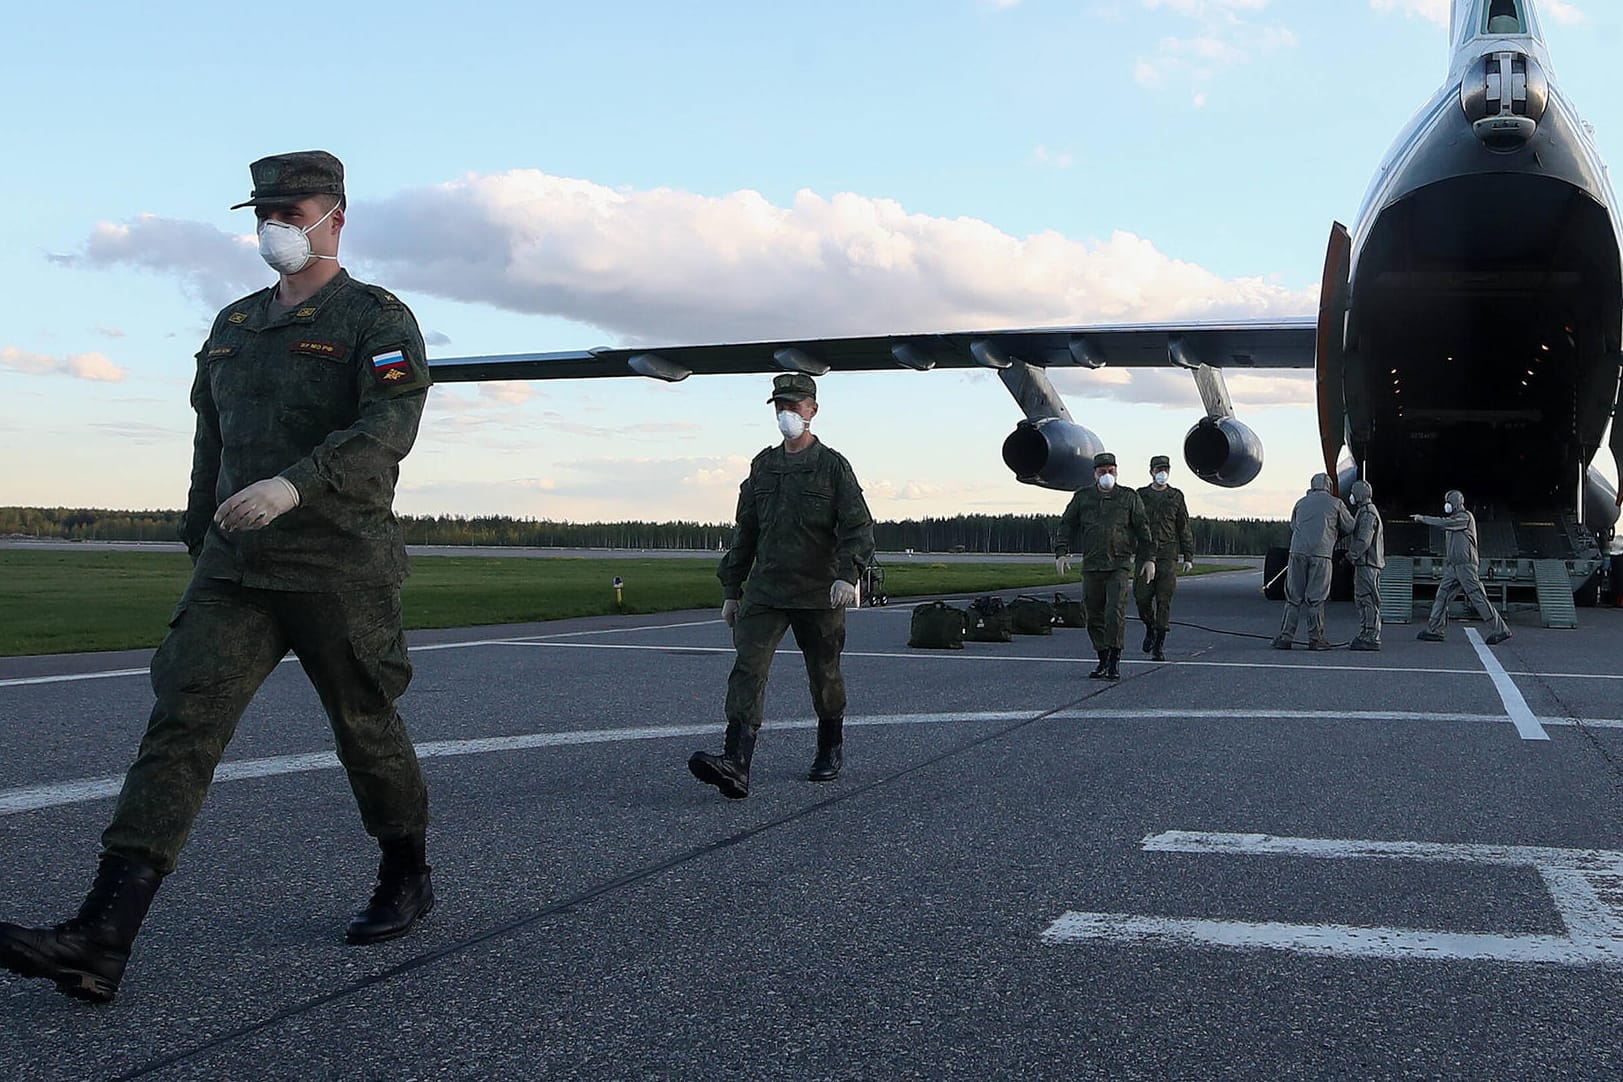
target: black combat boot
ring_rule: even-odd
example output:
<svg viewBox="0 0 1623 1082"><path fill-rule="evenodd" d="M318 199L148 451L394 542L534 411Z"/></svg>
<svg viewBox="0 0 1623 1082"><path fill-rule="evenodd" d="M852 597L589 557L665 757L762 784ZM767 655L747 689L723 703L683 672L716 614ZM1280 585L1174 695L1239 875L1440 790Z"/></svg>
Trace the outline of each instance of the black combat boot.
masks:
<svg viewBox="0 0 1623 1082"><path fill-rule="evenodd" d="M818 728L817 753L808 775L808 780L816 782L830 781L837 778L843 763L843 718L819 719Z"/></svg>
<svg viewBox="0 0 1623 1082"><path fill-rule="evenodd" d="M1152 660L1159 662L1167 661L1164 651L1165 642L1167 634L1167 630L1161 629L1156 631L1156 636L1153 647Z"/></svg>
<svg viewBox="0 0 1623 1082"><path fill-rule="evenodd" d="M22 976L53 980L61 993L90 1002L105 1003L114 999L129 957L130 948L163 877L153 867L104 854L91 890L74 918L50 928L27 928L0 922L0 965Z"/></svg>
<svg viewBox="0 0 1623 1082"><path fill-rule="evenodd" d="M1157 633L1152 624L1146 622L1145 626L1146 630L1142 646L1142 653L1149 653L1155 648L1156 637Z"/></svg>
<svg viewBox="0 0 1623 1082"><path fill-rule="evenodd" d="M1098 652L1098 662L1095 668L1088 674L1090 679L1097 679L1106 678L1109 666L1109 658L1112 651L1108 648L1101 648Z"/></svg>
<svg viewBox="0 0 1623 1082"><path fill-rule="evenodd" d="M435 901L430 875L432 869L426 864L425 837L420 834L390 839L378 839L382 854L378 870L378 881L368 906L351 918L346 931L346 942L355 945L365 945L397 938L406 934L419 919L427 915L433 908Z"/></svg>
<svg viewBox="0 0 1623 1082"><path fill-rule="evenodd" d="M1114 681L1120 679L1119 665L1122 652L1121 648L1112 648L1108 653L1106 670L1102 678Z"/></svg>
<svg viewBox="0 0 1623 1082"><path fill-rule="evenodd" d="M724 751L720 756L701 751L694 753L688 760L689 771L700 781L716 786L724 796L733 799L746 798L749 794L749 774L757 733L747 725L729 722L724 738Z"/></svg>

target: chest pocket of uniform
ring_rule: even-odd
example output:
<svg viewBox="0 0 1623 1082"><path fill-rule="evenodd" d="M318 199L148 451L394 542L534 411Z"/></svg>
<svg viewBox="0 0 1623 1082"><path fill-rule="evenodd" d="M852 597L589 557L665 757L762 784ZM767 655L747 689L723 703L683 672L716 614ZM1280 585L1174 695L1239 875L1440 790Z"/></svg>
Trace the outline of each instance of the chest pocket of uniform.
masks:
<svg viewBox="0 0 1623 1082"><path fill-rule="evenodd" d="M758 520L763 526L772 524L776 517L779 499L780 481L776 476L758 478L752 486L756 515Z"/></svg>
<svg viewBox="0 0 1623 1082"><path fill-rule="evenodd" d="M294 369L301 378L326 386L331 385L335 386L352 380L353 369L349 362L349 348L341 343L322 340L297 340L290 347L290 361Z"/></svg>
<svg viewBox="0 0 1623 1082"><path fill-rule="evenodd" d="M831 528L834 521L834 502L832 489L816 484L807 487L802 493L799 510L801 522L808 526L822 528Z"/></svg>

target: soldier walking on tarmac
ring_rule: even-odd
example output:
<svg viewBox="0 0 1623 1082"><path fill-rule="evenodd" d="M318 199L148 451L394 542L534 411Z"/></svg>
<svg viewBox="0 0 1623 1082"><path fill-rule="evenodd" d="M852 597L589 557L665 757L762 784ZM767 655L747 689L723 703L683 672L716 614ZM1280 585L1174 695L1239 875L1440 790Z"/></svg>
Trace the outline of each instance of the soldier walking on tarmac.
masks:
<svg viewBox="0 0 1623 1082"><path fill-rule="evenodd" d="M1494 629L1484 640L1489 647L1510 639L1511 634L1502 617L1488 599L1480 578L1477 530L1474 515L1465 508L1463 494L1458 490L1451 490L1444 495L1444 517L1412 515L1412 521L1445 531L1446 551L1443 573L1425 629L1416 637L1423 641L1444 641L1448 619L1448 607L1455 598L1462 596L1481 620L1490 623Z"/></svg>
<svg viewBox="0 0 1623 1082"><path fill-rule="evenodd" d="M1136 490L1145 508L1154 545L1153 556L1154 573L1152 578L1144 578L1142 566L1134 583L1134 593L1139 615L1145 626L1143 652L1152 654L1154 661L1165 661L1164 647L1170 624L1170 611L1179 573L1193 570L1194 541L1183 491L1169 485L1170 457L1158 454L1150 460L1151 484Z"/></svg>
<svg viewBox="0 0 1623 1082"><path fill-rule="evenodd" d="M697 751L687 761L692 774L730 798L747 798L752 757L760 725L770 664L786 630L792 630L805 661L818 720L817 752L807 779L826 782L838 777L843 761L843 718L848 698L839 660L845 643L846 607L857 604L860 569L872 561L874 544L872 518L849 461L814 437L809 427L818 410L815 383L809 375L790 373L776 377L770 398L784 442L757 454L740 489L733 540L716 573L724 588L723 619L732 630L737 657L728 681L725 705L726 727L722 754Z"/></svg>
<svg viewBox="0 0 1623 1082"><path fill-rule="evenodd" d="M162 879L173 871L228 742L253 695L292 649L325 707L364 827L382 849L372 901L348 923L351 944L368 944L405 934L435 904L425 853L427 792L412 742L394 705L411 678L399 602L408 559L392 505L400 462L414 444L430 381L422 337L411 311L389 291L353 280L337 261L345 208L343 165L326 151L309 151L262 158L250 166L256 215L261 257L278 275L277 284L235 301L219 313L199 353L190 398L197 417L189 496L181 530L196 567L150 667L156 705L102 841L98 873L76 917L47 929L0 924L0 963L15 973L52 980L64 994L96 1002L111 1001L119 986L133 942Z"/></svg>
<svg viewBox="0 0 1623 1082"><path fill-rule="evenodd" d="M1153 581L1156 575L1152 538L1143 501L1135 490L1118 486L1116 455L1106 452L1094 456L1095 485L1077 491L1067 505L1053 538L1058 573L1063 576L1069 571L1069 556L1076 552L1082 559L1084 604L1089 635L1099 660L1089 678L1119 680L1119 664L1125 636L1126 606L1136 558L1141 579Z"/></svg>
<svg viewBox="0 0 1623 1082"><path fill-rule="evenodd" d="M1355 509L1355 522L1346 556L1354 568L1354 599L1360 620L1360 632L1349 645L1352 651L1379 651L1381 647L1381 627L1379 595L1381 572L1385 565L1384 542L1384 524L1372 498L1372 487L1367 481L1357 480L1350 487L1350 501Z"/></svg>
<svg viewBox="0 0 1623 1082"><path fill-rule="evenodd" d="M1309 650L1320 651L1332 649L1325 635L1324 606L1330 591L1334 550L1340 536L1352 530L1354 522L1344 503L1331 492L1331 483L1328 474L1320 473L1311 478L1309 492L1294 506L1291 520L1292 534L1286 582L1287 603L1280 632L1271 644L1275 649L1288 650L1292 647L1302 610L1307 608L1309 619Z"/></svg>

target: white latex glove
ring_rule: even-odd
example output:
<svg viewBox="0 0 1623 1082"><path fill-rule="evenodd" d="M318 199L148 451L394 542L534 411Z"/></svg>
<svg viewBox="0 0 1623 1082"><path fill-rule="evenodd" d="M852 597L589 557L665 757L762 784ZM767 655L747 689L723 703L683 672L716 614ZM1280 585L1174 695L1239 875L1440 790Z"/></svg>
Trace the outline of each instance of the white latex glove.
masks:
<svg viewBox="0 0 1623 1082"><path fill-rule="evenodd" d="M1413 514L1410 516L1412 521L1417 523L1421 522L1423 517L1419 514Z"/></svg>
<svg viewBox="0 0 1623 1082"><path fill-rule="evenodd" d="M1189 573L1193 571L1195 566L1193 560L1185 560L1180 564L1178 569L1180 573Z"/></svg>
<svg viewBox="0 0 1623 1082"><path fill-rule="evenodd" d="M730 628L735 626L740 606L740 601L736 599L725 599L721 611L721 616L725 624Z"/></svg>
<svg viewBox="0 0 1623 1082"><path fill-rule="evenodd" d="M219 507L213 521L227 532L256 530L264 527L300 504L299 493L293 484L280 476L275 476L250 485L233 495Z"/></svg>
<svg viewBox="0 0 1623 1082"><path fill-rule="evenodd" d="M1062 577L1068 575L1070 568L1070 562L1068 557L1060 556L1055 559L1056 573Z"/></svg>
<svg viewBox="0 0 1623 1082"><path fill-rule="evenodd" d="M841 580L835 580L831 586L830 595L830 603L835 608L844 608L857 605L859 598L858 589L854 584Z"/></svg>
<svg viewBox="0 0 1623 1082"><path fill-rule="evenodd" d="M1155 563L1152 559L1151 561L1145 561L1141 570L1141 576L1145 582L1152 582L1156 574L1156 567Z"/></svg>

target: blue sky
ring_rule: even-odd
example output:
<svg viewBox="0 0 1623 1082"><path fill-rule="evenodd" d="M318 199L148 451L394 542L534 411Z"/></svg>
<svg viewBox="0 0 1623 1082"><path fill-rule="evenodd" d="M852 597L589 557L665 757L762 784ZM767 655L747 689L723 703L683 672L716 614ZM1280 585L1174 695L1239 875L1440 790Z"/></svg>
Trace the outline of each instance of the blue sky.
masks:
<svg viewBox="0 0 1623 1082"><path fill-rule="evenodd" d="M683 341L1311 311L1330 221L1349 221L1387 144L1445 75L1447 0L913 0L783 5L599 1L595 4L364 4L298 8L282 19L193 2L99 6L93 35L76 5L34 5L8 18L8 64L0 69L9 243L0 249L0 504L183 506L193 423L185 400L195 352L217 306L272 280L250 245L247 162L270 152L325 147L346 161L351 210L342 254L355 275L388 286L410 302L437 356ZM498 513L573 520L638 517L727 520L750 455L776 439L762 377L697 378L671 387L637 379L441 387L432 392L419 445L404 465L398 508L411 513ZM817 432L851 459L880 517L975 511L1059 512L1065 497L1013 483L998 450L1020 415L995 378L982 373L835 375L823 381ZM1248 489L1219 491L1175 470L1197 514L1283 516L1315 467L1317 441L1307 381L1288 376L1230 381L1237 408L1268 445L1266 469ZM1071 409L1130 464L1179 450L1199 403L1186 377L1110 371L1059 376ZM1623 152L1623 103L1613 83L1623 10L1594 0L1541 5L1557 73L1612 161Z"/></svg>

